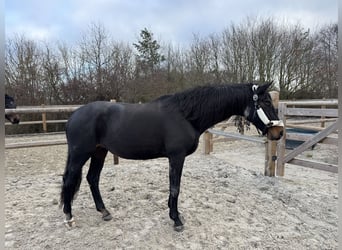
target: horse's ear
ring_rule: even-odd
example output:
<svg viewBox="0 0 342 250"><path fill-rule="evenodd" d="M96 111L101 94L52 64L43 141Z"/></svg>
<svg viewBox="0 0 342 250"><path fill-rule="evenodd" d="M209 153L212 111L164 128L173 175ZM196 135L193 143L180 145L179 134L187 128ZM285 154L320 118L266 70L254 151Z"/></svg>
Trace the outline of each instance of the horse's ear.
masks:
<svg viewBox="0 0 342 250"><path fill-rule="evenodd" d="M266 91L273 83L274 82L269 82L267 83L262 85L258 87L257 92L258 94L262 94L266 92Z"/></svg>

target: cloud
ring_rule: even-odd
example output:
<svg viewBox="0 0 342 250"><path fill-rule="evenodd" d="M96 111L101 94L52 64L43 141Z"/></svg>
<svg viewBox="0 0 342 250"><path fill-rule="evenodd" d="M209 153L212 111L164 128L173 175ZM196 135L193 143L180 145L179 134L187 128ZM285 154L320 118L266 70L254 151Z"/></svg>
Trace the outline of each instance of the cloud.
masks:
<svg viewBox="0 0 342 250"><path fill-rule="evenodd" d="M58 27L51 27L42 26L31 24L26 23L25 25L21 24L15 25L17 26L12 27L11 32L8 34L9 36L14 35L24 35L26 38L34 40L43 41L47 41L56 40L59 38L58 34L60 33Z"/></svg>
<svg viewBox="0 0 342 250"><path fill-rule="evenodd" d="M5 10L6 14L5 24L6 28L6 35L25 32L32 38L71 41L76 42L92 23L102 23L115 40L133 43L138 39L140 30L146 27L152 31L156 37L161 39L165 42L171 42L185 44L191 42L194 33L203 36L213 33L221 32L232 23L238 24L249 16L271 16L284 19L291 23L298 22L307 27L313 27L323 23L337 22L337 0L328 0L324 1L318 0L267 0L261 1L247 0L241 1L219 0L189 0L185 1L181 0L166 1L158 0L131 0L127 1L119 0L70 0L50 1L34 0L28 1L12 0L6 2Z"/></svg>

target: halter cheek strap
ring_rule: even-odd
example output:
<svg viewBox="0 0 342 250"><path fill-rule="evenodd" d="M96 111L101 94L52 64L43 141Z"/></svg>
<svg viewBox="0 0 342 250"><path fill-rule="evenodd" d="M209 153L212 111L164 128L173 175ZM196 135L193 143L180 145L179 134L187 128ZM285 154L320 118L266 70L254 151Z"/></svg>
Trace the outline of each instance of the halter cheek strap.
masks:
<svg viewBox="0 0 342 250"><path fill-rule="evenodd" d="M268 118L261 107L260 107L256 109L256 112L261 121L268 127L272 127L277 126L283 127L284 126L283 121L279 120L269 120Z"/></svg>
<svg viewBox="0 0 342 250"><path fill-rule="evenodd" d="M269 120L267 116L263 110L258 104L257 102L258 100L258 96L256 92L258 88L258 85L253 85L252 88L254 94L253 95L253 99L255 107L255 111L261 121L263 122L265 126L270 127L278 126L280 127L284 127L284 125L283 121L279 120Z"/></svg>

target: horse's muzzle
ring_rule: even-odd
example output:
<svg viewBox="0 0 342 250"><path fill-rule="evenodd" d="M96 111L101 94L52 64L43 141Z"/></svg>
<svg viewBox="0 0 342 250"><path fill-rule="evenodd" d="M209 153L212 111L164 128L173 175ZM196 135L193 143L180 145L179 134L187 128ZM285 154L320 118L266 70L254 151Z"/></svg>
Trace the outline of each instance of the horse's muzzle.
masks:
<svg viewBox="0 0 342 250"><path fill-rule="evenodd" d="M19 115L15 114L9 114L11 115L6 115L6 119L7 119L13 124L19 124L20 120L20 119Z"/></svg>
<svg viewBox="0 0 342 250"><path fill-rule="evenodd" d="M278 140L283 136L284 132L284 127L282 126L275 126L268 128L267 133L267 138L270 140Z"/></svg>

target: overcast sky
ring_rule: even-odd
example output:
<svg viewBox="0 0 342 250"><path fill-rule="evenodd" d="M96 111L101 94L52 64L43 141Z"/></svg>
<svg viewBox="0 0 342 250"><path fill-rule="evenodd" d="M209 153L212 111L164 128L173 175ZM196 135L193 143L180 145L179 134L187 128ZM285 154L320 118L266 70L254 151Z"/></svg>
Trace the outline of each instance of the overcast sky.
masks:
<svg viewBox="0 0 342 250"><path fill-rule="evenodd" d="M324 24L337 23L338 0L200 0L5 0L5 21L6 35L10 36L14 34L25 34L26 37L38 40L57 41L72 43L79 41L81 36L87 29L91 23L101 23L110 34L114 40L132 43L137 41L141 29L146 27L154 33L155 37L163 42L185 45L191 42L195 33L204 37L210 34L221 32L232 23L238 24L245 20L247 16L272 17L278 20L293 23L301 23L303 27L313 29Z"/></svg>

